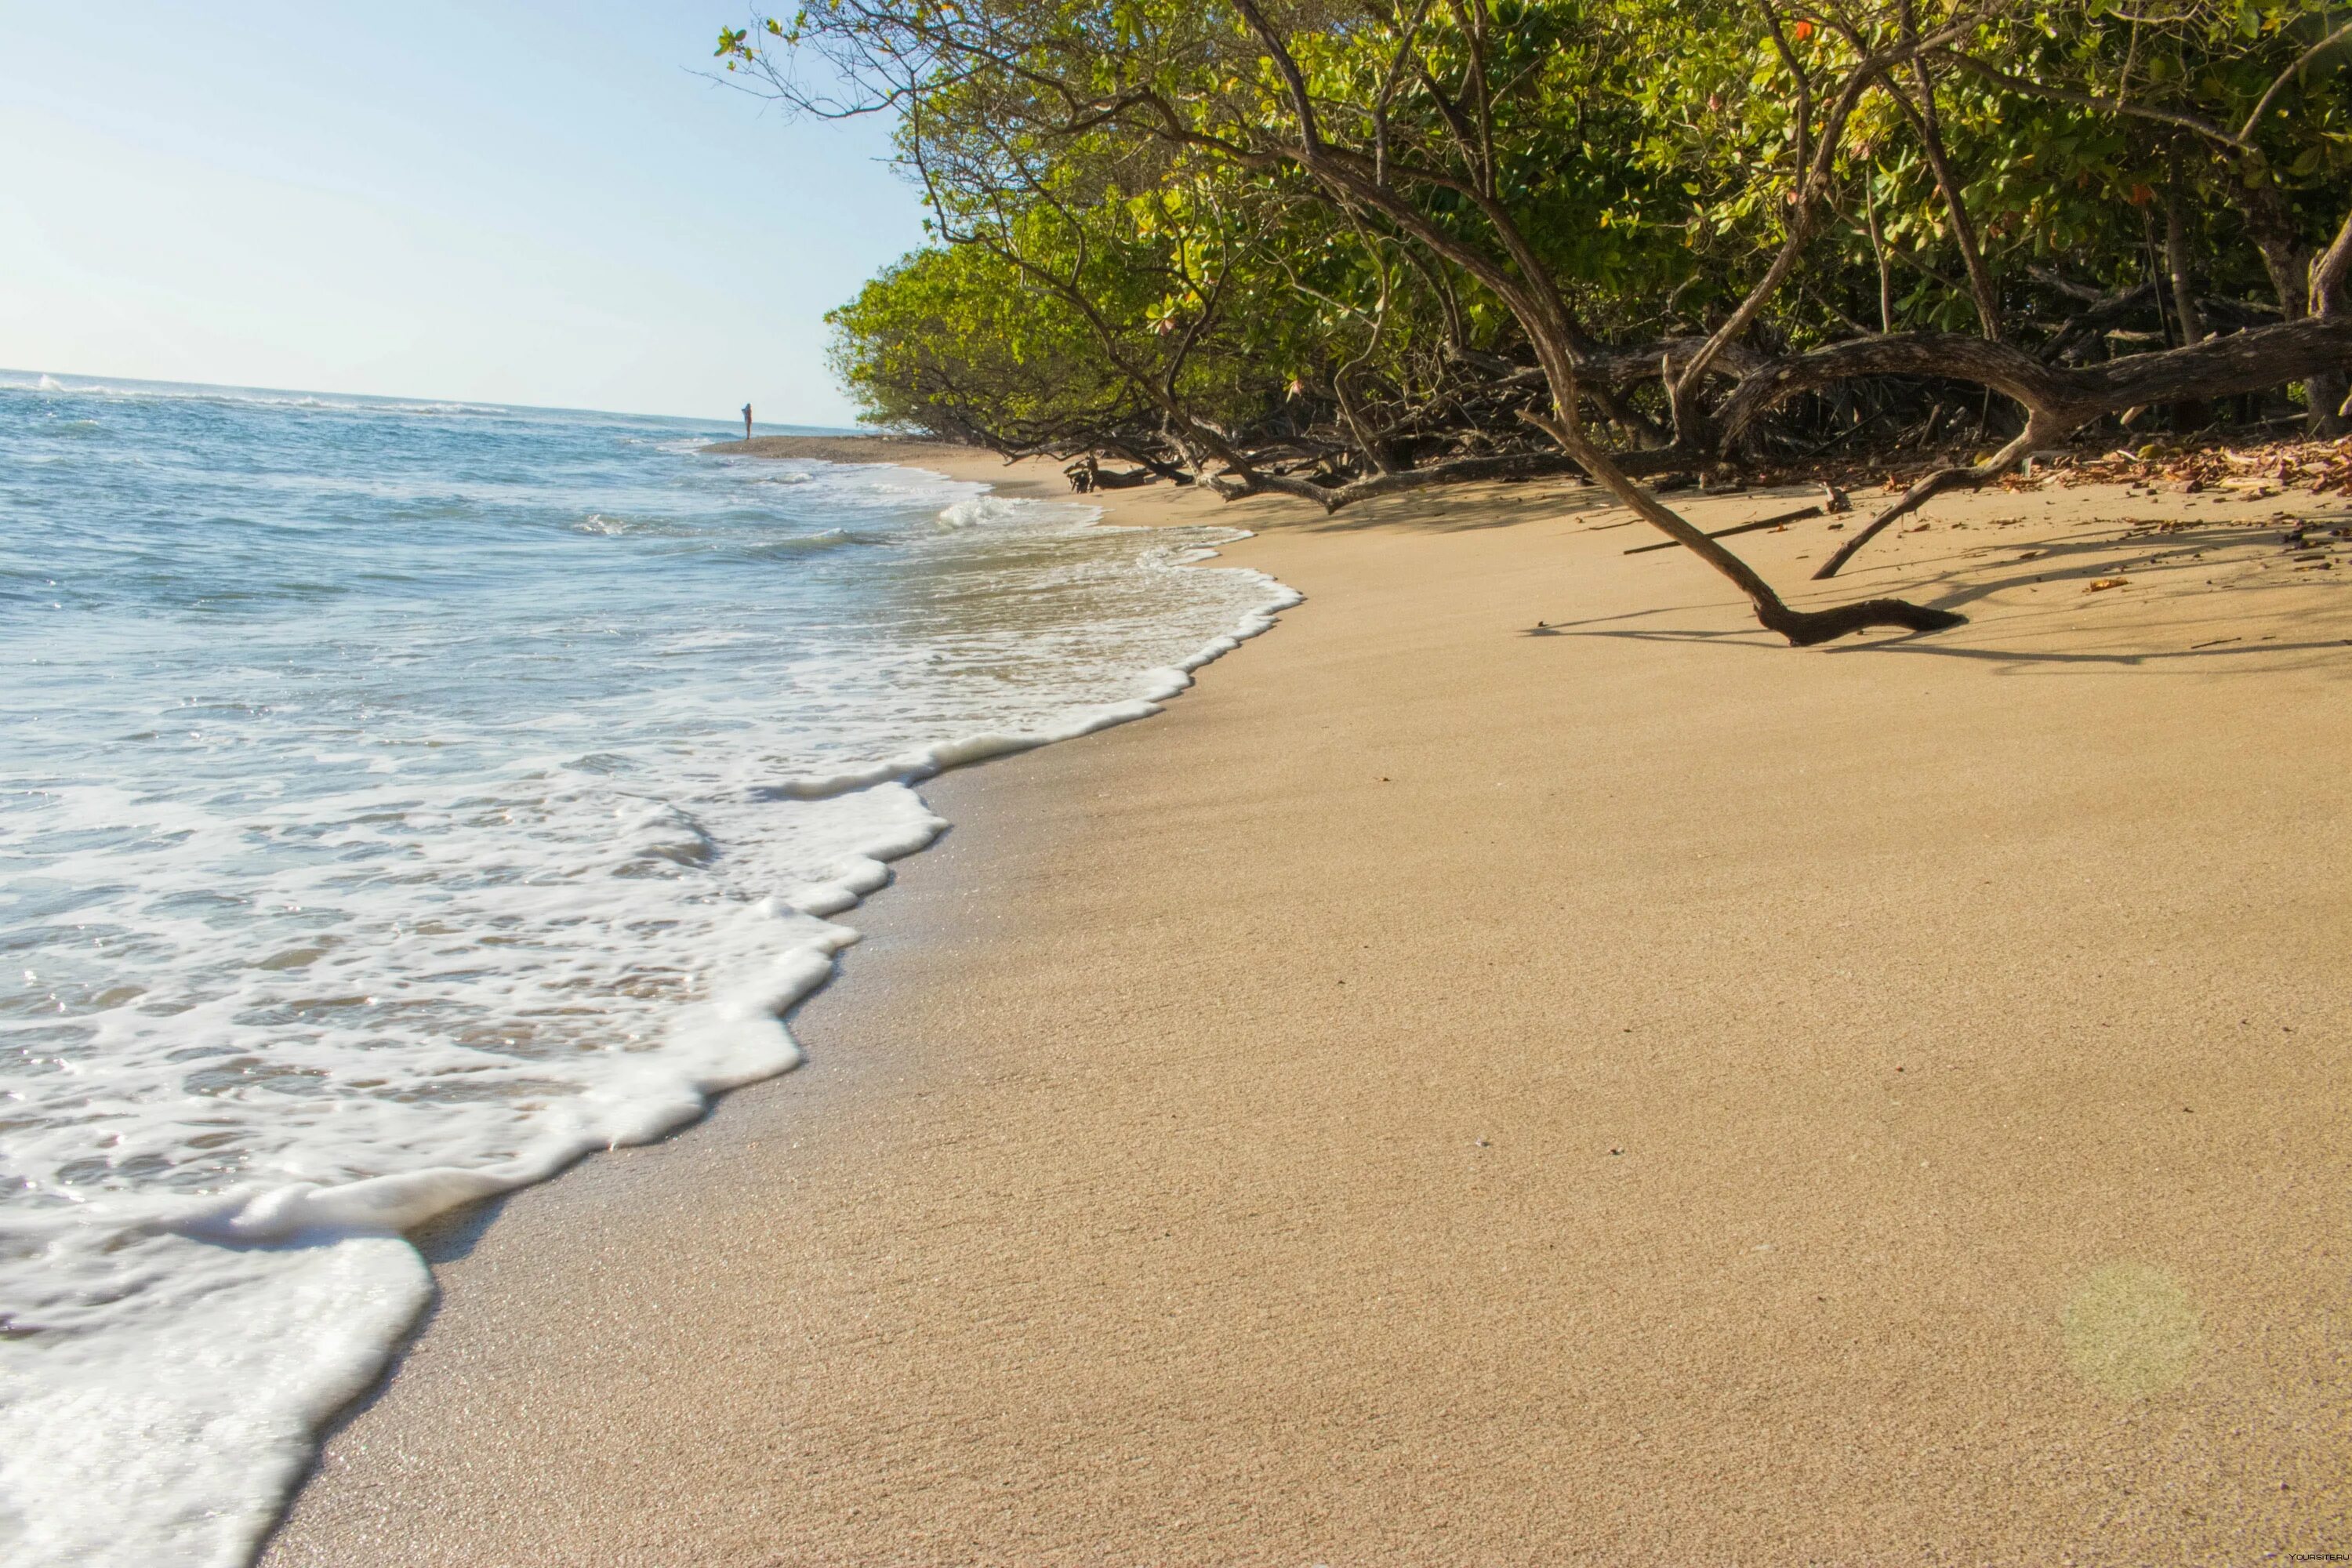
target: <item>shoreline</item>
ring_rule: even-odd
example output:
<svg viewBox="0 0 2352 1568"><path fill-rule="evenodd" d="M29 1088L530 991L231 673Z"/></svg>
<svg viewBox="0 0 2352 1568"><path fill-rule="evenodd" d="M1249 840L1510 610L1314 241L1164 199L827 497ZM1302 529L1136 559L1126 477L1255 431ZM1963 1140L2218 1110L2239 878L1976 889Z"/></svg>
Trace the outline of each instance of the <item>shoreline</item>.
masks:
<svg viewBox="0 0 2352 1568"><path fill-rule="evenodd" d="M1308 593L1283 630L1158 718L930 780L924 794L957 827L865 916L843 975L793 1017L810 1060L659 1144L592 1159L439 1248L444 1301L386 1390L339 1430L264 1560L274 1563L1356 1557L1727 1559L2242 1555L2332 1541L2352 1514L2340 1298L2343 1159L2331 1142L2352 1088L2339 974L2352 831L2310 806L2340 773L2352 604L2251 542L2257 504L2085 491L1962 498L1859 561L1846 587L1944 593L1979 618L1944 637L1779 649L1686 562L1623 555L1622 514L1554 484L1427 495L1341 512L1182 495L1259 535L1223 552ZM1828 537L1818 523L1748 541L1778 582ZM1759 493L1694 504L1703 527L1773 510ZM1077 498L1124 524L1160 489ZM2199 525L2194 540L2112 526L2156 511Z"/></svg>
<svg viewBox="0 0 2352 1568"><path fill-rule="evenodd" d="M692 455L699 457L750 457L772 459L804 459L845 464L893 465L924 468L955 479L988 482L1002 493L1029 499L1074 499L1058 466L1046 459L1032 458L1010 462L986 449L927 439L878 435L771 436L709 443Z"/></svg>

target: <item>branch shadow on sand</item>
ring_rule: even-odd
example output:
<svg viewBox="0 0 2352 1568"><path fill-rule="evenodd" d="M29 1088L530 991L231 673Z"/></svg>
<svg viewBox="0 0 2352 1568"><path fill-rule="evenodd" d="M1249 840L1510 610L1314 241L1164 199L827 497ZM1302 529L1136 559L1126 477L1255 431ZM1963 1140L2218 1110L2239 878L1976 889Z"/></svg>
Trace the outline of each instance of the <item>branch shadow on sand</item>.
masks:
<svg viewBox="0 0 2352 1568"><path fill-rule="evenodd" d="M1902 654L1981 662L2013 668L2200 669L2217 672L2339 665L2352 673L2352 662L2327 658L2352 647L2352 605L2332 598L2343 579L2335 572L2280 571L2282 550L2242 524L2150 532L2137 527L2089 537L1977 548L1926 563L1877 564L1843 579L1843 593L1807 594L1794 602L1803 609L1885 593L1971 616L1969 625L1948 631L1854 637L1821 647L1831 655ZM1785 642L1757 628L1608 625L1699 610L1699 604L1538 626L1519 635L1600 637L1786 650ZM2030 551L1996 563L1986 556L2030 546Z"/></svg>

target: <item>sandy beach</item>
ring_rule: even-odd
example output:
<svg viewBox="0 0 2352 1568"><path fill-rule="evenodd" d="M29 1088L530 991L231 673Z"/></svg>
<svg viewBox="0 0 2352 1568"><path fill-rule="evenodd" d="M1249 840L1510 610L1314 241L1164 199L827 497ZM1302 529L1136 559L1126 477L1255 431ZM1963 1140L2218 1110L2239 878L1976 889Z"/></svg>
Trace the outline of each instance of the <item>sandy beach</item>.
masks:
<svg viewBox="0 0 2352 1568"><path fill-rule="evenodd" d="M2352 1549L2352 1023L2345 962L2352 919L2352 551L2289 555L2276 514L2343 522L2352 507L2306 494L1999 489L1940 502L1803 603L1895 591L1970 615L1957 632L1787 649L1708 574L1588 489L1538 482L1396 498L1341 512L1156 488L1098 496L1114 521L1216 521L1258 531L1226 552L1307 596L1155 719L937 779L924 795L956 827L850 921L868 935L793 1024L811 1059L663 1143L606 1154L426 1237L442 1299L389 1382L340 1428L264 1560L272 1564L1105 1563L2236 1563ZM1795 586L1843 535L1820 519L1738 542L1775 583ZM1050 466L856 447L1038 494L1068 493ZM1758 492L1676 501L1711 529L1813 499Z"/></svg>

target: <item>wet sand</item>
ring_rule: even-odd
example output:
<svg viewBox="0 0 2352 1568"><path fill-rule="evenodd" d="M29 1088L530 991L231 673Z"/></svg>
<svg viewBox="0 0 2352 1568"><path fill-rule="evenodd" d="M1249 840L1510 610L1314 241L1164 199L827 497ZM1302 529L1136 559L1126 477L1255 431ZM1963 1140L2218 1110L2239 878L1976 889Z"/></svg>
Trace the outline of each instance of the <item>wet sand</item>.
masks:
<svg viewBox="0 0 2352 1568"><path fill-rule="evenodd" d="M604 1156L431 1239L444 1299L388 1386L338 1433L266 1560L274 1564L1417 1562L2231 1562L2352 1547L2352 1007L2345 1000L2352 903L2352 560L2321 571L2282 552L2273 511L2342 520L2343 502L2053 490L1956 498L1855 562L1842 593L1906 592L1971 614L1959 631L1790 651L1762 634L1716 579L1583 490L1543 483L1404 498L1339 514L1153 489L1104 497L1123 520L1205 516L1261 530L1230 552L1309 595L1155 719L940 779L924 792L957 828L852 921L870 935L793 1024L812 1059L662 1144ZM1797 584L1840 536L1818 520L1738 542L1775 582ZM1798 503L1759 493L1689 503L1710 528Z"/></svg>
<svg viewBox="0 0 2352 1568"><path fill-rule="evenodd" d="M1012 464L985 450L921 438L879 435L772 436L713 443L701 449L709 455L811 459L840 463L900 463L989 481L1010 493L1067 492L1068 484L1054 465L1034 460Z"/></svg>

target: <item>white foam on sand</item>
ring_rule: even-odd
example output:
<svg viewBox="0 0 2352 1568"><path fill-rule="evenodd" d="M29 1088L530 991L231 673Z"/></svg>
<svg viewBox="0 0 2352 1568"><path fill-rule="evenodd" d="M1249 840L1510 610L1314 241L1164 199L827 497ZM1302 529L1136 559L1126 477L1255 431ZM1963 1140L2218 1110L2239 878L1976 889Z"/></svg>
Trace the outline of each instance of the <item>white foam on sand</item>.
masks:
<svg viewBox="0 0 2352 1568"><path fill-rule="evenodd" d="M1139 625L1191 604L1241 611L1228 627L1170 664L1129 669L1094 701L1001 700L1005 718L877 756L803 747L820 765L768 775L754 756L707 767L662 799L612 787L593 757L547 761L499 778L386 776L320 805L257 799L240 815L100 785L52 788L37 805L107 837L105 847L47 863L50 880L95 888L143 878L142 896L108 910L122 984L97 998L90 1047L12 1079L16 1167L58 1178L100 1148L113 1169L154 1168L153 1185L0 1209L0 1557L14 1565L236 1564L251 1556L309 1461L320 1426L374 1379L433 1295L429 1270L402 1233L448 1209L545 1179L589 1152L656 1139L701 1114L716 1093L791 1068L802 1056L782 1016L826 979L857 931L835 920L888 881L888 862L923 848L945 827L911 787L941 771L1153 714L1208 662L1264 630L1299 596L1261 574L1218 568L1189 588L1166 575L1215 553L1190 542L1141 549L1118 568L1157 584L1118 611ZM1031 580L1053 582L1053 536L1088 523L1077 510L968 495L939 511L939 529L1021 540ZM223 917L207 903L236 835L299 835L310 853L249 889L255 919ZM963 669L1019 642L1011 632L948 630L909 643L907 666ZM988 713L971 681L935 689L914 681L902 727ZM830 470L814 479L897 499L940 492L929 476ZM824 723L823 661L791 689L814 725ZM190 1174L200 1149L254 1177L211 1186ZM213 976L184 986L159 962Z"/></svg>

